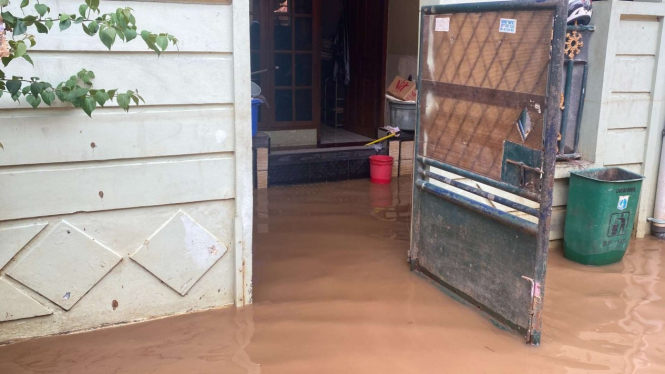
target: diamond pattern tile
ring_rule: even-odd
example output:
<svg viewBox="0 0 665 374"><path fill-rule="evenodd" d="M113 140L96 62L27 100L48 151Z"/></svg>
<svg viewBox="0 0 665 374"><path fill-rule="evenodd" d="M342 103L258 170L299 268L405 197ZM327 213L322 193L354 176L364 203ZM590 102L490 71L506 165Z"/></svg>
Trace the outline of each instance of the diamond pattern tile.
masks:
<svg viewBox="0 0 665 374"><path fill-rule="evenodd" d="M10 321L15 320L47 315L52 314L52 311L46 308L36 301L0 277L0 300L3 300L0 304L0 322Z"/></svg>
<svg viewBox="0 0 665 374"><path fill-rule="evenodd" d="M14 267L7 274L14 279L32 289L66 310L70 309L105 275L121 260L120 256L82 231L63 220Z"/></svg>
<svg viewBox="0 0 665 374"><path fill-rule="evenodd" d="M188 291L204 274L211 267L227 252L228 248L188 215L182 211L178 211L173 217L147 239L144 244L130 257L181 295L186 295Z"/></svg>
<svg viewBox="0 0 665 374"><path fill-rule="evenodd" d="M35 224L30 225L0 229L0 270L26 245L26 244L46 226L46 224Z"/></svg>

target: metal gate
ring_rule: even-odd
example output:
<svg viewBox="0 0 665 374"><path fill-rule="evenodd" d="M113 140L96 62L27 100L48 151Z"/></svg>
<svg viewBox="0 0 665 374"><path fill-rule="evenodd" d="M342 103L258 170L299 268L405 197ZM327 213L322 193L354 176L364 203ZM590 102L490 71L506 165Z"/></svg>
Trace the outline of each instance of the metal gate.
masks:
<svg viewBox="0 0 665 374"><path fill-rule="evenodd" d="M561 116L561 84L566 16L565 1L544 0L445 5L422 8L418 117L411 249L409 255L412 268L430 277L461 298L477 307L495 321L521 334L532 344L539 345L549 235L555 160L557 151L557 129Z"/></svg>

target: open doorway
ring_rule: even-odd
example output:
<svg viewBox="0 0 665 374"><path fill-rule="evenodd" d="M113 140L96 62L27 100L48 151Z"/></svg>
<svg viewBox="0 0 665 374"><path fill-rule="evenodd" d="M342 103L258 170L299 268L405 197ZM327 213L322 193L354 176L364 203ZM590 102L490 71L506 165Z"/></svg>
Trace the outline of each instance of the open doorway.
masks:
<svg viewBox="0 0 665 374"><path fill-rule="evenodd" d="M259 130L269 133L275 148L312 148L362 145L376 138L378 129L384 125L388 0L349 1L345 0L252 0L250 5L251 23L251 53L252 81L260 87L266 103L261 106L258 124Z"/></svg>

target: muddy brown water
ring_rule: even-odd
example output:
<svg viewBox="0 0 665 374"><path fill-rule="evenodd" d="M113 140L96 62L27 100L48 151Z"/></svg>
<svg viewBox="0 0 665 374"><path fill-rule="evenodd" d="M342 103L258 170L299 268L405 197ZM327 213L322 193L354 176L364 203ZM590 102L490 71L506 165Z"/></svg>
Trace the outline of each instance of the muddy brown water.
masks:
<svg viewBox="0 0 665 374"><path fill-rule="evenodd" d="M291 187L275 187L258 192L255 201L254 306L237 309L226 308L85 333L36 339L0 347L0 374L53 373L185 373L601 373L665 373L665 311L662 255L665 243L652 239L634 241L622 263L595 268L578 265L564 259L559 250L551 251L547 279L542 346L528 347L519 336L499 329L476 312L444 295L437 286L409 270L405 257L409 244L410 180L404 179L389 186L375 186L364 180Z"/></svg>

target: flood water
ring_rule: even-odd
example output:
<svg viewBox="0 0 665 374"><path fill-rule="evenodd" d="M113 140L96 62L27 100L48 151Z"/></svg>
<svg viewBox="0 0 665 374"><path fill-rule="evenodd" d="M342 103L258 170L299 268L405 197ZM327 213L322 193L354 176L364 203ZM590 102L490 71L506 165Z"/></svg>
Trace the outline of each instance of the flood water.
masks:
<svg viewBox="0 0 665 374"><path fill-rule="evenodd" d="M406 256L409 244L410 181L406 178L389 186L375 186L364 180L291 187L275 187L257 192L255 205L254 268L254 305L243 308L227 308L80 334L36 339L0 347L0 374L51 373L186 373L384 373L665 373L665 286L662 260L664 243L653 239L634 241L622 263L596 268L579 265L564 259L560 250L551 250L546 286L542 346L527 346L519 336L499 329L476 312L445 295L436 285L409 271Z"/></svg>

